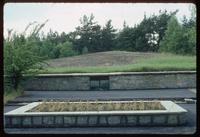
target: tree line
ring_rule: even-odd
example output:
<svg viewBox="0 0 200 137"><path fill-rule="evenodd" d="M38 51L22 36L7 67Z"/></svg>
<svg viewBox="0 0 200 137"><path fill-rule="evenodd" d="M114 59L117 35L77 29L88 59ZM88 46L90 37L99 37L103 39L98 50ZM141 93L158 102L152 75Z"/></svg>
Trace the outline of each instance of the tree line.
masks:
<svg viewBox="0 0 200 137"><path fill-rule="evenodd" d="M34 52L38 53L38 56L48 59L64 57L78 55L87 53L107 51L116 50L135 51L142 52L170 52L178 54L189 54L194 55L196 51L196 18L192 18L188 19L185 17L183 17L182 23L179 23L175 15L178 11L168 13L165 9L165 11L159 11L159 15L152 15L147 18L145 14L143 20L139 24L132 26L128 26L125 21L123 27L120 31L116 29L112 26L112 20L108 20L104 26L100 26L95 19L94 15L92 14L89 16L84 15L80 20L80 25L76 27L75 31L67 33L63 32L60 35L58 32L50 30L46 36L43 34L38 34L34 36L35 44L31 47ZM31 41L29 37L25 37L25 35L21 34L18 39L23 43L26 39ZM42 28L45 24L38 24L32 32L37 34L38 28ZM9 39L5 39L5 43L7 43Z"/></svg>

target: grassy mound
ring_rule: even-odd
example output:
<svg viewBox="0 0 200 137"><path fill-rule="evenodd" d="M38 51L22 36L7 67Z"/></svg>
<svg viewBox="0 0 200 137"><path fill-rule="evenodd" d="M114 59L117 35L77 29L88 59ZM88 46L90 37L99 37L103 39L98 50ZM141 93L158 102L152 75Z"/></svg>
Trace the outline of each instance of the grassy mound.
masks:
<svg viewBox="0 0 200 137"><path fill-rule="evenodd" d="M158 53L143 53L135 52L115 51L111 51L109 52L102 52L72 57L49 60L46 62L50 65L43 71L40 72L43 73L97 73L120 72L130 72L151 71L175 71L192 70L196 70L196 56L183 56L170 54Z"/></svg>

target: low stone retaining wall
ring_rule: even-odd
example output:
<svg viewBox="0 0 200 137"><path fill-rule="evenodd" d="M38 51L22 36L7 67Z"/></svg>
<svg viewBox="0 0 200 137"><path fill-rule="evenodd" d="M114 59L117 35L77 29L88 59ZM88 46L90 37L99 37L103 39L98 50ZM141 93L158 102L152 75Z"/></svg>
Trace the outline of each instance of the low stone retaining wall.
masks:
<svg viewBox="0 0 200 137"><path fill-rule="evenodd" d="M184 109L171 101L161 101L161 103L167 110L160 110L126 111L95 111L73 112L25 112L38 105L41 102L35 102L12 111L5 114L5 122L4 120L5 127L11 128L42 127L109 127L122 126L120 127L127 126L176 126L183 125L187 123L186 114L187 110Z"/></svg>
<svg viewBox="0 0 200 137"><path fill-rule="evenodd" d="M67 91L80 90L78 91L85 90L121 90L144 89L151 89L174 88L195 88L196 86L196 71L170 71L168 72L134 72L112 73L94 73L72 74L41 74L37 76L33 77L35 78L30 80L25 81L24 86L25 90L36 91Z"/></svg>
<svg viewBox="0 0 200 137"><path fill-rule="evenodd" d="M90 90L89 79L89 77L82 76L78 76L62 75L38 75L40 76L35 76L34 78L29 80L24 84L25 90L30 90L51 91L56 91L73 90Z"/></svg>
<svg viewBox="0 0 200 137"><path fill-rule="evenodd" d="M110 76L110 89L114 90L129 89L153 89L172 88L192 88L196 87L196 71L195 73L189 72L160 72L156 73L137 73L130 75Z"/></svg>

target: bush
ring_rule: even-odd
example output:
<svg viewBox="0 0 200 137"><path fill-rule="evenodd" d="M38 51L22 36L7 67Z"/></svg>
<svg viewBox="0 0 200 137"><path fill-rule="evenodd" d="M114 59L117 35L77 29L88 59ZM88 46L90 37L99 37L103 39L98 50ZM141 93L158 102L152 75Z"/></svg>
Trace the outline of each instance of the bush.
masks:
<svg viewBox="0 0 200 137"><path fill-rule="evenodd" d="M18 34L14 33L14 34L4 40L4 46L3 44L4 50L4 76L9 78L4 78L5 82L4 83L6 87L14 88L16 90L18 89L23 77L23 74L33 74L33 73L38 71L38 70L42 69L42 58L40 58L34 50L31 50L37 45L33 44L38 40L34 38L37 37L37 33L31 33L31 35L27 37L26 39L24 34ZM41 27L37 28L40 29L41 29ZM43 23L41 26L44 25ZM39 31L38 29L37 32ZM9 86L8 84L9 82Z"/></svg>

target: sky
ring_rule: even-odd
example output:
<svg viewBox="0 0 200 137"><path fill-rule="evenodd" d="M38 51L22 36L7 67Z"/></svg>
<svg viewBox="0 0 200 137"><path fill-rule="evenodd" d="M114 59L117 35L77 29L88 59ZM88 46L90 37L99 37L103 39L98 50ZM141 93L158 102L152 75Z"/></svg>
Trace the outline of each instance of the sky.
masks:
<svg viewBox="0 0 200 137"><path fill-rule="evenodd" d="M153 14L158 15L159 10L165 10L165 8L168 12L178 10L177 17L180 22L184 14L188 18L190 18L189 3L150 3L152 4L146 3L87 3L6 3L4 6L4 36L7 37L7 29L12 29L19 33L23 32L28 24L35 21L39 23L44 23L48 18L48 21L42 29L45 35L50 29L59 33L63 32L67 32L74 31L76 27L80 25L80 18L84 15L90 16L91 12L95 16L95 20L99 25L104 26L106 22L110 19L112 20L112 24L114 28L120 30L123 26L123 22L126 21L127 25L132 26L141 22L143 18L145 13L147 17Z"/></svg>

